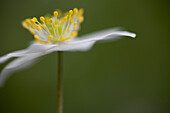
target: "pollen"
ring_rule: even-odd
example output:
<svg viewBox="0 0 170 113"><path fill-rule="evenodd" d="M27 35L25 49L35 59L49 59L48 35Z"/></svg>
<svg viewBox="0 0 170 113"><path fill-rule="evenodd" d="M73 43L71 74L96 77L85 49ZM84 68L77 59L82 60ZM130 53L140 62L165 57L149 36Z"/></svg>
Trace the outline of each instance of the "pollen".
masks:
<svg viewBox="0 0 170 113"><path fill-rule="evenodd" d="M45 19L42 15L40 18L41 23L42 22L46 21L45 20Z"/></svg>
<svg viewBox="0 0 170 113"><path fill-rule="evenodd" d="M36 28L38 29L36 30L41 31L41 28L39 27Z"/></svg>
<svg viewBox="0 0 170 113"><path fill-rule="evenodd" d="M35 23L35 20L33 19L29 20L32 22L30 23Z"/></svg>
<svg viewBox="0 0 170 113"><path fill-rule="evenodd" d="M43 26L41 27L46 28L46 25L44 24L41 25Z"/></svg>
<svg viewBox="0 0 170 113"><path fill-rule="evenodd" d="M53 19L51 17L49 20L50 23L53 23Z"/></svg>
<svg viewBox="0 0 170 113"><path fill-rule="evenodd" d="M70 32L71 30L69 27L67 31Z"/></svg>
<svg viewBox="0 0 170 113"><path fill-rule="evenodd" d="M68 15L64 17L64 21L67 21L68 17Z"/></svg>
<svg viewBox="0 0 170 113"><path fill-rule="evenodd" d="M33 17L34 22L37 22L38 21L36 17Z"/></svg>
<svg viewBox="0 0 170 113"><path fill-rule="evenodd" d="M79 20L81 24L84 20L84 17L82 15L79 19Z"/></svg>
<svg viewBox="0 0 170 113"><path fill-rule="evenodd" d="M54 11L52 15L51 14L47 14L49 15L39 17L39 21L36 17L30 18L25 19L22 23L22 26L28 30L34 36L35 40L35 42L43 44L55 44L63 42L71 39L76 37L78 35L79 27L80 29L80 24L84 21L84 17L83 16L84 10L82 9L75 8L73 9L72 9L67 12L62 13L62 11L58 10L59 11Z"/></svg>
<svg viewBox="0 0 170 113"><path fill-rule="evenodd" d="M77 24L77 22L74 22L74 26L78 25Z"/></svg>
<svg viewBox="0 0 170 113"><path fill-rule="evenodd" d="M47 41L44 43L48 43L46 44L51 43L51 41Z"/></svg>
<svg viewBox="0 0 170 113"><path fill-rule="evenodd" d="M50 34L48 37L49 40L52 40L53 38L52 34L51 36Z"/></svg>
<svg viewBox="0 0 170 113"><path fill-rule="evenodd" d="M63 41L63 37L65 37L63 35L60 37L61 41Z"/></svg>
<svg viewBox="0 0 170 113"><path fill-rule="evenodd" d="M31 25L31 28L34 29L35 29L35 25Z"/></svg>
<svg viewBox="0 0 170 113"><path fill-rule="evenodd" d="M55 12L53 13L56 18L58 16L58 12L57 11L53 11Z"/></svg>
<svg viewBox="0 0 170 113"><path fill-rule="evenodd" d="M71 35L73 36L75 36L79 33L75 32L72 32Z"/></svg>
<svg viewBox="0 0 170 113"><path fill-rule="evenodd" d="M39 36L38 35L34 35L35 40L36 39L39 39Z"/></svg>
<svg viewBox="0 0 170 113"><path fill-rule="evenodd" d="M69 10L69 15L72 15L73 14L73 10Z"/></svg>
<svg viewBox="0 0 170 113"><path fill-rule="evenodd" d="M76 15L78 13L78 9L76 8L73 9L73 10Z"/></svg>
<svg viewBox="0 0 170 113"><path fill-rule="evenodd" d="M32 30L30 30L28 31L32 34L36 33Z"/></svg>
<svg viewBox="0 0 170 113"><path fill-rule="evenodd" d="M57 38L53 41L58 42L59 42L59 39Z"/></svg>
<svg viewBox="0 0 170 113"><path fill-rule="evenodd" d="M54 29L57 29L57 25L54 25Z"/></svg>

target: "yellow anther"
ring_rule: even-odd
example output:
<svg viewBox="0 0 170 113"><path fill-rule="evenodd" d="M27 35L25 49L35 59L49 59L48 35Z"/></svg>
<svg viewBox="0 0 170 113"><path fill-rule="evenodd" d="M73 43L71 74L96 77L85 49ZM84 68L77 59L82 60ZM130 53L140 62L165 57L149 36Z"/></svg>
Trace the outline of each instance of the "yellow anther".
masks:
<svg viewBox="0 0 170 113"><path fill-rule="evenodd" d="M64 37L64 36L62 35L60 38L62 42Z"/></svg>
<svg viewBox="0 0 170 113"><path fill-rule="evenodd" d="M57 29L57 25L54 25L54 29Z"/></svg>
<svg viewBox="0 0 170 113"><path fill-rule="evenodd" d="M52 17L51 19L50 17L49 22L52 23L53 21Z"/></svg>
<svg viewBox="0 0 170 113"><path fill-rule="evenodd" d="M35 25L31 25L31 28L34 29L35 29Z"/></svg>
<svg viewBox="0 0 170 113"><path fill-rule="evenodd" d="M68 17L68 15L64 17L64 21L67 21Z"/></svg>
<svg viewBox="0 0 170 113"><path fill-rule="evenodd" d="M71 18L69 23L72 24L73 20Z"/></svg>
<svg viewBox="0 0 170 113"><path fill-rule="evenodd" d="M73 10L76 15L78 13L78 9L76 8L73 9Z"/></svg>
<svg viewBox="0 0 170 113"><path fill-rule="evenodd" d="M27 19L24 21L28 24L30 24L31 23L29 19Z"/></svg>
<svg viewBox="0 0 170 113"><path fill-rule="evenodd" d="M61 23L60 22L57 18L57 24Z"/></svg>
<svg viewBox="0 0 170 113"><path fill-rule="evenodd" d="M53 11L55 12L53 13L56 18L58 16L58 12L57 11Z"/></svg>
<svg viewBox="0 0 170 113"><path fill-rule="evenodd" d="M45 42L44 41L40 41L41 44L45 44Z"/></svg>
<svg viewBox="0 0 170 113"><path fill-rule="evenodd" d="M69 27L67 31L70 32L71 30Z"/></svg>
<svg viewBox="0 0 170 113"><path fill-rule="evenodd" d="M73 10L69 10L69 15L72 15L73 14Z"/></svg>
<svg viewBox="0 0 170 113"><path fill-rule="evenodd" d="M54 41L56 42L59 42L59 39L57 38L56 37Z"/></svg>
<svg viewBox="0 0 170 113"><path fill-rule="evenodd" d="M72 32L71 35L73 36L77 36L78 33L76 32Z"/></svg>
<svg viewBox="0 0 170 113"><path fill-rule="evenodd" d="M46 21L45 20L45 19L42 15L40 18L41 23L42 22Z"/></svg>
<svg viewBox="0 0 170 113"><path fill-rule="evenodd" d="M28 31L32 34L36 33L34 31L30 30Z"/></svg>
<svg viewBox="0 0 170 113"><path fill-rule="evenodd" d="M27 23L23 21L22 24L23 27L26 28L28 27Z"/></svg>
<svg viewBox="0 0 170 113"><path fill-rule="evenodd" d="M74 22L74 26L78 25L77 24L77 22Z"/></svg>
<svg viewBox="0 0 170 113"><path fill-rule="evenodd" d="M39 39L39 36L38 35L34 35L35 40L36 39Z"/></svg>
<svg viewBox="0 0 170 113"><path fill-rule="evenodd" d="M52 40L54 38L52 37L54 36L50 35L49 34L48 39Z"/></svg>
<svg viewBox="0 0 170 113"><path fill-rule="evenodd" d="M38 43L41 41L39 39L35 39L35 42Z"/></svg>
<svg viewBox="0 0 170 113"><path fill-rule="evenodd" d="M73 37L66 37L66 38L62 40L65 41L71 39Z"/></svg>
<svg viewBox="0 0 170 113"><path fill-rule="evenodd" d="M77 30L80 30L80 26L79 27L78 25Z"/></svg>
<svg viewBox="0 0 170 113"><path fill-rule="evenodd" d="M33 19L29 20L32 22L30 23L35 23L35 20Z"/></svg>
<svg viewBox="0 0 170 113"><path fill-rule="evenodd" d="M80 23L84 21L84 17L82 15L79 19Z"/></svg>
<svg viewBox="0 0 170 113"><path fill-rule="evenodd" d="M78 13L79 16L83 15L84 11L85 10L81 8Z"/></svg>
<svg viewBox="0 0 170 113"><path fill-rule="evenodd" d="M74 26L73 29L76 29L76 26Z"/></svg>
<svg viewBox="0 0 170 113"><path fill-rule="evenodd" d="M46 28L46 25L44 24L41 25L43 26L41 27Z"/></svg>
<svg viewBox="0 0 170 113"><path fill-rule="evenodd" d="M38 26L42 27L42 26L39 22Z"/></svg>
<svg viewBox="0 0 170 113"><path fill-rule="evenodd" d="M41 28L39 27L36 28L38 29L36 30L41 31Z"/></svg>
<svg viewBox="0 0 170 113"><path fill-rule="evenodd" d="M51 43L51 41L47 41L44 43L48 43L46 44Z"/></svg>
<svg viewBox="0 0 170 113"><path fill-rule="evenodd" d="M38 21L36 17L33 17L34 22L37 22Z"/></svg>

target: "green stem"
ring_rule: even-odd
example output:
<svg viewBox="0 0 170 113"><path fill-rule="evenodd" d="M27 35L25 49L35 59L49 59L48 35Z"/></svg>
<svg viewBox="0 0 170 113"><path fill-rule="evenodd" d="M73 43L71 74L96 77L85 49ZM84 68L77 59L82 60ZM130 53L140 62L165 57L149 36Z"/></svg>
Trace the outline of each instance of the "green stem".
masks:
<svg viewBox="0 0 170 113"><path fill-rule="evenodd" d="M61 61L63 60L62 57L62 52L60 51L58 51L58 112L56 113L63 113L63 81L62 66L63 62Z"/></svg>

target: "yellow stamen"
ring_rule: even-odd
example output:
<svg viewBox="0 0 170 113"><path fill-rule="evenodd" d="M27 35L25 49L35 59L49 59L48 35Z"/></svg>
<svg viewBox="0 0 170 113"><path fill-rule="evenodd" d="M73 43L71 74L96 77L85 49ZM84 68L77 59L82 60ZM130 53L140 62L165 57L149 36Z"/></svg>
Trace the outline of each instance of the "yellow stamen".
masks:
<svg viewBox="0 0 170 113"><path fill-rule="evenodd" d="M37 22L38 21L36 17L33 17L34 22Z"/></svg>
<svg viewBox="0 0 170 113"><path fill-rule="evenodd" d="M29 20L32 22L30 23L35 23L35 20L33 19Z"/></svg>
<svg viewBox="0 0 170 113"><path fill-rule="evenodd" d="M23 21L22 24L23 27L26 28L28 27L27 23Z"/></svg>
<svg viewBox="0 0 170 113"><path fill-rule="evenodd" d="M39 27L36 28L38 29L36 30L41 31L41 28Z"/></svg>
<svg viewBox="0 0 170 113"><path fill-rule="evenodd" d="M57 18L57 24L61 23L60 22Z"/></svg>
<svg viewBox="0 0 170 113"><path fill-rule="evenodd" d="M34 35L35 40L36 39L39 39L39 36L38 35Z"/></svg>
<svg viewBox="0 0 170 113"><path fill-rule="evenodd" d="M77 24L77 22L74 22L74 26L78 25Z"/></svg>
<svg viewBox="0 0 170 113"><path fill-rule="evenodd" d="M54 25L54 29L57 29L57 25Z"/></svg>
<svg viewBox="0 0 170 113"><path fill-rule="evenodd" d="M45 42L44 41L40 41L41 44L45 44Z"/></svg>
<svg viewBox="0 0 170 113"><path fill-rule="evenodd" d="M78 13L78 9L76 8L73 9L73 10L76 15Z"/></svg>
<svg viewBox="0 0 170 113"><path fill-rule="evenodd" d="M68 17L68 15L64 17L64 21L67 21Z"/></svg>
<svg viewBox="0 0 170 113"><path fill-rule="evenodd" d="M50 35L49 34L48 39L52 40L54 38L52 37L54 36Z"/></svg>
<svg viewBox="0 0 170 113"><path fill-rule="evenodd" d="M56 37L54 41L56 42L59 42L59 39L57 38Z"/></svg>
<svg viewBox="0 0 170 113"><path fill-rule="evenodd" d="M71 39L73 37L66 37L66 38L62 40L65 41Z"/></svg>
<svg viewBox="0 0 170 113"><path fill-rule="evenodd" d="M50 17L49 22L52 23L53 21L52 17L51 19Z"/></svg>
<svg viewBox="0 0 170 113"><path fill-rule="evenodd" d="M70 30L72 29L68 28L68 32L72 31Z"/></svg>
<svg viewBox="0 0 170 113"><path fill-rule="evenodd" d="M75 36L79 33L75 32L72 32L71 35L73 36Z"/></svg>
<svg viewBox="0 0 170 113"><path fill-rule="evenodd" d="M30 24L31 23L29 19L27 19L24 21L28 24Z"/></svg>
<svg viewBox="0 0 170 113"><path fill-rule="evenodd" d="M32 34L36 33L34 31L30 30L28 31Z"/></svg>
<svg viewBox="0 0 170 113"><path fill-rule="evenodd" d="M82 15L79 19L79 20L81 24L84 20L84 17Z"/></svg>
<svg viewBox="0 0 170 113"><path fill-rule="evenodd" d="M78 13L79 16L83 15L84 11L85 10L81 8Z"/></svg>
<svg viewBox="0 0 170 113"><path fill-rule="evenodd" d="M53 11L55 12L53 13L56 18L58 16L58 12L57 11Z"/></svg>
<svg viewBox="0 0 170 113"><path fill-rule="evenodd" d="M44 24L41 25L43 26L41 27L46 28L46 25Z"/></svg>
<svg viewBox="0 0 170 113"><path fill-rule="evenodd" d="M31 28L34 29L35 29L35 25L31 25Z"/></svg>
<svg viewBox="0 0 170 113"><path fill-rule="evenodd" d="M71 18L69 23L72 24L73 20Z"/></svg>
<svg viewBox="0 0 170 113"><path fill-rule="evenodd" d="M64 37L64 36L62 35L60 38L62 42Z"/></svg>
<svg viewBox="0 0 170 113"><path fill-rule="evenodd" d="M46 21L45 20L45 19L42 15L40 18L41 23L42 22Z"/></svg>
<svg viewBox="0 0 170 113"><path fill-rule="evenodd" d="M38 43L41 41L39 39L35 39L35 42Z"/></svg>
<svg viewBox="0 0 170 113"><path fill-rule="evenodd" d="M51 43L51 41L47 41L44 43L48 43L46 44Z"/></svg>
<svg viewBox="0 0 170 113"><path fill-rule="evenodd" d="M73 10L69 10L69 15L72 15L73 14Z"/></svg>

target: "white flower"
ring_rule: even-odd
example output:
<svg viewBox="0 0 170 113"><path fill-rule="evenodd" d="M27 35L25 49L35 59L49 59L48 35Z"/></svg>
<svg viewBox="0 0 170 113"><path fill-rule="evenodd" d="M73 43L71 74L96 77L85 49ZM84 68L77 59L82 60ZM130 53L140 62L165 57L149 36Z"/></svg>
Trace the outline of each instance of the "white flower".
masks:
<svg viewBox="0 0 170 113"><path fill-rule="evenodd" d="M95 43L97 41L102 40L106 40L117 39L121 36L127 36L135 38L136 34L125 31L121 31L117 28L113 28L93 33L84 36L78 37L77 38L79 27L80 29L80 24L84 19L82 15L83 15L83 11L82 9L78 10L79 9L75 8L74 9L67 12L63 14L62 15L60 11L54 11L54 16L52 16L40 17L40 22L34 17L31 19L27 19L21 24L27 29L34 35L35 41L26 49L21 50L10 53L1 57L0 58L0 63L3 63L13 57L19 57L13 61L6 66L2 71L0 75L0 85L2 86L9 76L10 74L14 72L22 69L28 66L34 62L38 57L57 51L86 51L90 49Z"/></svg>

